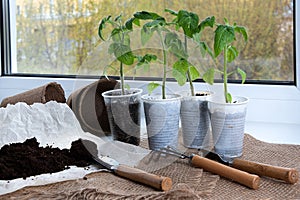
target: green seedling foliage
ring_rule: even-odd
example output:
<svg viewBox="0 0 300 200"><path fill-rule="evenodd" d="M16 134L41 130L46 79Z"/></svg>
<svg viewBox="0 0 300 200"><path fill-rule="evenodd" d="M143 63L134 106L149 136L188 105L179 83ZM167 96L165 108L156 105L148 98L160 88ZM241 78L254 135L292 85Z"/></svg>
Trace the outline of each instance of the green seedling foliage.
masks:
<svg viewBox="0 0 300 200"><path fill-rule="evenodd" d="M226 25L218 25L217 29L215 30L214 45L214 51L215 57L219 56L220 53L224 50L225 46L228 48L227 45L233 42L235 38L235 35L234 28L230 26Z"/></svg>
<svg viewBox="0 0 300 200"><path fill-rule="evenodd" d="M147 89L149 93L149 94L153 94L152 93L157 87L161 86L161 84L153 82L152 82L147 85Z"/></svg>
<svg viewBox="0 0 300 200"><path fill-rule="evenodd" d="M136 20L145 20L145 24L143 26L141 30L141 41L144 46L152 37L155 32L159 35L160 41L162 46L163 56L163 79L161 87L162 87L162 98L166 100L166 91L165 86L166 88L167 70L167 50L165 44L164 36L163 36L162 32L164 32L168 33L170 31L166 28L168 24L165 19L165 18L161 16L156 13L145 11L139 11L141 12L137 12L133 15ZM149 93L153 93L152 92L156 87L160 86L160 84L150 83L148 87L148 88Z"/></svg>
<svg viewBox="0 0 300 200"><path fill-rule="evenodd" d="M173 75L180 86L184 85L186 82L186 74L188 70L189 66L189 64L186 59L181 59L177 61L173 64L172 76Z"/></svg>
<svg viewBox="0 0 300 200"><path fill-rule="evenodd" d="M197 44L200 49L200 53L203 57L207 53L213 57L213 53L205 42L201 41L200 36L201 38L201 33L205 27L213 27L215 20L215 16L208 17L199 23L199 18L197 14L184 10L180 10L177 12L169 9L165 9L165 11L175 16L172 22L175 26L176 30L182 29L184 33L184 42L176 38L175 44L178 44L176 51L171 51L178 57L178 61L173 64L173 75L177 81L180 86L184 85L188 79L189 80L191 95L193 96L195 95L193 81L200 77L200 74L197 68L188 62L189 55L188 54L188 38L192 38ZM180 63L182 68L180 70Z"/></svg>
<svg viewBox="0 0 300 200"><path fill-rule="evenodd" d="M111 16L105 17L101 20L99 25L98 28L98 36L104 41L105 41L111 38L112 42L109 47L108 51L111 55L113 53L116 58L120 63L119 70L119 72L121 83L122 94L125 94L124 74L123 65L123 64L127 65L131 65L133 64L135 59L135 55L132 52L130 45L130 39L129 34L132 30L133 23L139 23L133 18L132 18L126 21L124 25L122 23L122 15L120 15L113 19L112 20ZM113 28L106 40L103 34L104 29L105 29L107 24L111 24Z"/></svg>
<svg viewBox="0 0 300 200"><path fill-rule="evenodd" d="M143 68L146 72L147 71L150 69L150 63L155 61L157 60L157 56L152 54L147 54L143 56L137 56L138 62L136 66L136 70L137 69Z"/></svg>
<svg viewBox="0 0 300 200"><path fill-rule="evenodd" d="M217 24L217 27L215 31L214 40L214 57L216 58L223 52L223 71L216 70L212 68L208 69L203 76L204 81L213 85L215 72L220 72L223 76L224 94L226 103L232 103L232 97L228 90L227 81L228 83L228 76L234 73L238 73L242 79L242 85L246 79L246 72L239 68L239 67L235 70L231 72L227 72L227 64L233 61L238 57L239 53L236 47L232 44L236 39L236 33L241 34L245 42L249 41L248 40L248 35L247 30L244 26L239 26L236 24L230 25L228 20L224 17L224 24Z"/></svg>

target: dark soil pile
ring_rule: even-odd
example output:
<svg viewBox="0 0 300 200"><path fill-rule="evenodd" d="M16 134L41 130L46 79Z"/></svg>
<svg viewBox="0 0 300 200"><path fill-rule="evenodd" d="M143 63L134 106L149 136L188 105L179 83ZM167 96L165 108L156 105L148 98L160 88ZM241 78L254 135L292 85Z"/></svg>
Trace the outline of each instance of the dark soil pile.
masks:
<svg viewBox="0 0 300 200"><path fill-rule="evenodd" d="M24 178L45 173L52 173L62 171L70 166L86 167L95 162L89 152L86 149L81 140L74 141L72 144L71 149L65 149L53 148L52 146L40 147L38 142L37 142L36 138L31 138L22 143L18 143L8 144L4 146L0 149L0 180L9 180L17 178Z"/></svg>
<svg viewBox="0 0 300 200"><path fill-rule="evenodd" d="M121 105L112 104L112 106L107 106L107 109L109 113L109 121L111 125L111 130L114 141L115 140L139 146L140 142L140 128L139 130L140 124L140 115L139 111L141 106L141 102L137 102L133 103L129 103L128 107L124 107L120 108ZM131 119L134 124L135 125L128 125L128 120L121 121L115 121L115 119L112 113L111 113L112 108L110 107L114 107L114 109L115 109L119 108L119 114L121 115L124 113L128 113L124 111L124 108L129 110L129 112ZM121 128L122 127L127 127L128 129L129 130L125 131ZM128 116L127 115L127 114L121 118L123 119ZM121 125L121 127L119 127L118 123L123 125Z"/></svg>

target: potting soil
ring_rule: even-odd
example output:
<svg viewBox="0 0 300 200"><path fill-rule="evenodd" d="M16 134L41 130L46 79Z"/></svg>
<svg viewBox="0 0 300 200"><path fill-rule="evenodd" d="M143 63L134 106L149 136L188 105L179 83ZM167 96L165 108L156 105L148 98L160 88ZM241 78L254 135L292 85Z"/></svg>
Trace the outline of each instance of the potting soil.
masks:
<svg viewBox="0 0 300 200"><path fill-rule="evenodd" d="M22 178L25 179L30 176L33 176L45 173L52 173L62 171L70 166L87 167L94 162L91 155L86 149L81 140L73 141L70 149L65 149L53 148L50 144L45 147L40 147L35 137L34 138L28 139L22 143L17 143L7 144L3 146L0 150L0 180L10 180L18 178Z"/></svg>

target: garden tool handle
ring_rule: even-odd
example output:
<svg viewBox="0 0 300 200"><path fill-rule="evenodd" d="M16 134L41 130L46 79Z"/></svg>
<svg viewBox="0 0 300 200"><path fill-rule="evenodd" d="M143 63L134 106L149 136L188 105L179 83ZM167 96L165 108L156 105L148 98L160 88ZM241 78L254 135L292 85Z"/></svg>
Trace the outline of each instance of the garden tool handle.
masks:
<svg viewBox="0 0 300 200"><path fill-rule="evenodd" d="M172 185L172 179L168 177L160 176L153 174L147 172L142 170L124 165L118 165L114 170L115 174L116 174L122 177L129 179L133 181L147 185L152 187L158 190L165 191L167 191L171 189Z"/></svg>
<svg viewBox="0 0 300 200"><path fill-rule="evenodd" d="M260 181L260 177L256 175L250 174L246 172L230 167L212 160L208 159L204 157L201 157L197 155L193 155L191 159L191 164L196 167L199 167L207 171L221 176L239 183L255 190L259 188Z"/></svg>
<svg viewBox="0 0 300 200"><path fill-rule="evenodd" d="M260 176L264 176L273 178L285 181L287 183L293 184L297 182L299 177L299 174L297 170L293 168L288 168L276 166L269 165L256 162L249 161L240 159L234 159L232 164L231 166L238 169L249 172L250 173L256 174Z"/></svg>

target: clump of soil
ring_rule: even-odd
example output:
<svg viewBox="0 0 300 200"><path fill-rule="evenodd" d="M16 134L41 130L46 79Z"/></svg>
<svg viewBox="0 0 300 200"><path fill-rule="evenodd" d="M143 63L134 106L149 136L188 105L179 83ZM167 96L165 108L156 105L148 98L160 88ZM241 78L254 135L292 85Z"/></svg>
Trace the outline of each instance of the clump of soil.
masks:
<svg viewBox="0 0 300 200"><path fill-rule="evenodd" d="M81 140L77 140L72 143L71 149L65 149L53 148L52 146L40 147L38 142L37 142L36 138L31 138L22 143L15 143L4 145L0 150L0 180L9 180L21 177L25 179L30 176L33 176L45 173L52 173L62 171L70 166L86 167L95 162L94 161L90 153L86 149Z"/></svg>
<svg viewBox="0 0 300 200"><path fill-rule="evenodd" d="M124 108L129 110L130 117L133 123L133 125L129 125L128 120L120 121L115 121L115 119L113 115L111 110L112 110L111 106L107 106L109 121L111 125L111 130L114 141L115 140L131 144L138 146L140 143L140 122L141 124L139 109L140 111L141 103L139 102L135 102L133 103L129 103L128 107L126 108L122 107L119 111L119 115L123 115ZM114 104L113 103L114 109L117 109L118 105ZM127 127L127 130L124 130L120 127ZM127 118L126 113L123 118L123 120L126 116Z"/></svg>
<svg viewBox="0 0 300 200"><path fill-rule="evenodd" d="M210 94L207 92L198 92L200 93L196 93L195 96L208 96Z"/></svg>

